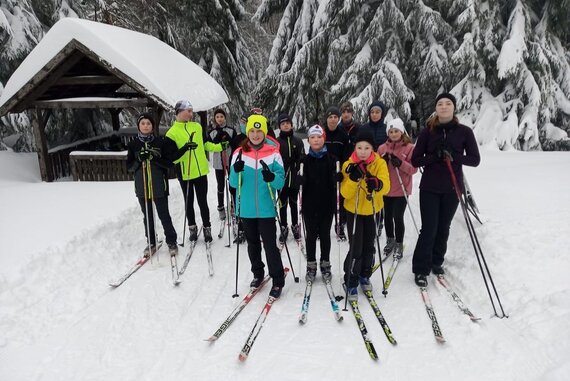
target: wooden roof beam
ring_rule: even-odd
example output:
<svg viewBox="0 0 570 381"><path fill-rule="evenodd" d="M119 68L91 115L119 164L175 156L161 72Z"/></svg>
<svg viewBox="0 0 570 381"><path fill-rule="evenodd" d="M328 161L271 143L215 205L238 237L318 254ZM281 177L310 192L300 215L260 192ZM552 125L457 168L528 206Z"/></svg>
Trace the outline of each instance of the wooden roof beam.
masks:
<svg viewBox="0 0 570 381"><path fill-rule="evenodd" d="M42 101L35 101L32 106L44 109L57 109L61 108L74 109L100 109L117 108L140 107L154 105L154 103L148 99L141 98L129 99L104 99L96 98L92 99L82 98L78 98L77 100L71 99L66 99Z"/></svg>
<svg viewBox="0 0 570 381"><path fill-rule="evenodd" d="M53 85L58 86L79 86L90 85L113 84L121 84L125 83L121 79L114 76L104 76L88 75L83 76L62 77Z"/></svg>

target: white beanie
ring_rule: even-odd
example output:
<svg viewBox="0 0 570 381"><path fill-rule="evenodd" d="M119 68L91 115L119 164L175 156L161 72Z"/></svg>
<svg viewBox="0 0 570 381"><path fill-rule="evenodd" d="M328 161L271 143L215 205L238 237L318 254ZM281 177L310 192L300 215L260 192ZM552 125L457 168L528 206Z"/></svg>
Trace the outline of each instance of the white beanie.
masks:
<svg viewBox="0 0 570 381"><path fill-rule="evenodd" d="M321 126L317 124L313 125L308 131L307 138L313 135L324 136L325 134L325 132Z"/></svg>
<svg viewBox="0 0 570 381"><path fill-rule="evenodd" d="M400 130L403 134L407 134L406 130L405 129L403 121L399 118L396 118L387 123L386 132L388 134L390 129L395 129Z"/></svg>

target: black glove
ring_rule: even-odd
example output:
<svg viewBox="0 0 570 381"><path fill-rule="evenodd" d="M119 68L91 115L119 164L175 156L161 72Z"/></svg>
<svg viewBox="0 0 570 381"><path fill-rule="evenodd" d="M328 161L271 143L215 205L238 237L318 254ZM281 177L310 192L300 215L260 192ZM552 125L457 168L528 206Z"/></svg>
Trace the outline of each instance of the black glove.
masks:
<svg viewBox="0 0 570 381"><path fill-rule="evenodd" d="M358 164L352 163L347 166L346 171L349 175L349 177L352 181L357 182L366 174L366 169L365 164L362 162Z"/></svg>
<svg viewBox="0 0 570 381"><path fill-rule="evenodd" d="M267 183L272 182L275 178L275 174L272 172L271 171L266 163L262 160L260 160L260 162L263 168L261 172L262 174L263 180Z"/></svg>
<svg viewBox="0 0 570 381"><path fill-rule="evenodd" d="M137 152L136 157L139 162L142 162L148 160L152 160L152 156L151 151L144 147L139 151Z"/></svg>
<svg viewBox="0 0 570 381"><path fill-rule="evenodd" d="M390 160L390 156L392 156L388 153L386 153L382 156L382 160L383 159L388 163Z"/></svg>
<svg viewBox="0 0 570 381"><path fill-rule="evenodd" d="M366 177L366 184L368 192L370 193L374 191L378 191L382 189L383 185L382 181L376 177L372 176L368 177Z"/></svg>
<svg viewBox="0 0 570 381"><path fill-rule="evenodd" d="M294 187L295 189L299 189L300 187L304 185L305 181L304 177L299 174L297 174L294 181Z"/></svg>
<svg viewBox="0 0 570 381"><path fill-rule="evenodd" d="M437 145L436 150L435 152L438 159L442 161L446 159L446 158L450 158L450 160L453 160L452 156L453 152L453 151L449 145L445 142L442 142Z"/></svg>
<svg viewBox="0 0 570 381"><path fill-rule="evenodd" d="M186 143L182 148L186 150L193 150L197 148L198 146L198 144L192 141L190 141Z"/></svg>
<svg viewBox="0 0 570 381"><path fill-rule="evenodd" d="M241 158L241 154L235 162L234 161L233 168L236 173L238 173L244 171L245 163Z"/></svg>
<svg viewBox="0 0 570 381"><path fill-rule="evenodd" d="M335 172L335 181L338 182L342 182L343 178L344 180L344 174L343 176L342 172Z"/></svg>
<svg viewBox="0 0 570 381"><path fill-rule="evenodd" d="M396 168L399 168L401 166L402 162L403 161L396 156L395 155L391 155L390 161L392 165Z"/></svg>

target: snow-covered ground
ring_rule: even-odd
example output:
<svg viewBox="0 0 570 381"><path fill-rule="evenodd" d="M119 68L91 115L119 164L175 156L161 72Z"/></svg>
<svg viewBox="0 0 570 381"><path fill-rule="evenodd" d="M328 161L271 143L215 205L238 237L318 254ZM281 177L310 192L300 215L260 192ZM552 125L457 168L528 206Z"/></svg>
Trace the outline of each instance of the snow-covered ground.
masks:
<svg viewBox="0 0 570 381"><path fill-rule="evenodd" d="M446 263L450 281L471 310L483 319L475 324L459 311L446 292L430 279L430 296L447 343L439 345L434 339L425 309L411 274L411 255L417 236L407 213L406 253L385 299L376 291L378 303L399 344L389 345L366 300L361 296L361 311L381 361L370 360L351 312L344 312L344 322L335 322L321 281L314 285L307 325L301 326L298 321L305 281L295 284L289 275L282 298L276 302L245 364L238 363L237 356L262 307L267 290L253 300L223 336L214 344L205 342L239 301L233 298L236 247L227 248L215 237L214 248L215 275L209 278L203 244L199 244L179 287L173 288L166 256L163 252L158 263L148 264L118 289L109 289L108 282L122 274L137 258L145 244L141 216L131 182L81 183L64 181L40 183L36 155L0 152L0 380L281 380L347 380L374 379L399 380L569 380L570 368L570 191L570 154L554 152L499 152L483 150L481 166L465 170L485 221L475 226L509 319L494 319L462 215L458 210L453 224ZM182 233L182 196L177 183L173 181L170 204L176 228ZM250 278L245 246L240 249L239 293L244 297ZM335 289L338 293L338 248L334 241L332 251ZM289 243L296 273L300 274L297 248ZM210 205L215 206L214 177L210 177ZM419 220L417 195L411 197L412 210ZM219 230L215 208L211 208L213 231ZM382 287L379 272L372 279L377 290ZM342 258L348 247L342 244Z"/></svg>

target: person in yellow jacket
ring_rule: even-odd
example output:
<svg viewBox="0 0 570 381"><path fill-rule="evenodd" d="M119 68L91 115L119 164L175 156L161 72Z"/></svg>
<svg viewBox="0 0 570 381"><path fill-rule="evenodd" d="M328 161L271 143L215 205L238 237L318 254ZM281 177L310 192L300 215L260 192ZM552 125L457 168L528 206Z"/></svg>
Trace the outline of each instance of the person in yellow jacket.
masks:
<svg viewBox="0 0 570 381"><path fill-rule="evenodd" d="M374 138L371 132L363 131L358 134L355 140L355 150L342 167L343 179L339 190L344 198L344 207L347 213L347 221L350 250L344 262L344 283L347 288L349 300L357 300L359 282L363 291L373 290L370 279L374 262L374 245L376 234L376 226L373 213L378 213L383 207L383 196L390 191L390 181L388 169L386 163L374 150Z"/></svg>
<svg viewBox="0 0 570 381"><path fill-rule="evenodd" d="M211 227L207 197L208 184L207 177L209 170L208 162L205 151L214 152L220 152L228 146L229 142L215 143L207 141L201 125L193 120L193 107L189 100L182 100L177 102L175 106L176 120L167 132L165 137L173 140L178 148L178 153L175 158L177 176L185 198L186 212L189 228L189 241L197 241L198 231L195 218L194 205L194 193L195 191L203 224L204 241L212 242Z"/></svg>

